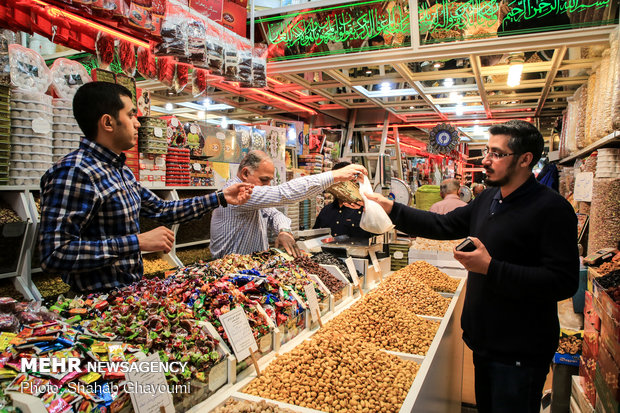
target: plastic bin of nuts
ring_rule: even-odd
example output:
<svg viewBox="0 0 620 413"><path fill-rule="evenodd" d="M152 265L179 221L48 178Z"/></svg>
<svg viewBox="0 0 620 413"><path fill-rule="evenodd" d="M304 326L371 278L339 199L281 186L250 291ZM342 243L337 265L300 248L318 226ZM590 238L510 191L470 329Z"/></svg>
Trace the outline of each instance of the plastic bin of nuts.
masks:
<svg viewBox="0 0 620 413"><path fill-rule="evenodd" d="M0 250L3 252L0 255L0 274L16 273L22 254L27 228L31 220L26 201L25 195L17 191L8 191L6 192L0 192Z"/></svg>

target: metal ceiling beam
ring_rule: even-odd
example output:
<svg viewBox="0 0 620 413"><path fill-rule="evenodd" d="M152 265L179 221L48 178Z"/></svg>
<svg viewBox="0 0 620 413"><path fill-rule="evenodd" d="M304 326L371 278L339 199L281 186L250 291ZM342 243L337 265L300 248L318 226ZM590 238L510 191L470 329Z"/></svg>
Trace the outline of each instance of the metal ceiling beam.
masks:
<svg viewBox="0 0 620 413"><path fill-rule="evenodd" d="M470 61L471 67L474 74L475 79L479 94L480 100L481 100L486 114L489 119L493 118L492 112L490 108L488 99L486 91L484 85L484 81L481 74L481 62L479 56L475 55L470 55Z"/></svg>
<svg viewBox="0 0 620 413"><path fill-rule="evenodd" d="M551 60L551 68L547 74L544 87L540 96L538 102L535 113L535 116L539 117L544 106L556 76L561 63L567 51L567 47L563 46L555 50L553 56Z"/></svg>
<svg viewBox="0 0 620 413"><path fill-rule="evenodd" d="M438 114L440 118L445 120L447 118L426 94L423 87L419 81L417 81L417 74L415 75L413 74L406 64L399 63L393 66L401 76L417 91L419 95L430 107L434 111Z"/></svg>
<svg viewBox="0 0 620 413"><path fill-rule="evenodd" d="M564 46L570 47L591 46L595 44L608 44L610 34L616 29L617 25L609 25L600 27L567 30L544 33L530 34L458 42L454 42L422 47L415 49L408 47L359 53L337 55L268 63L268 70L269 74L284 73L302 73L307 71L320 70L326 67L346 68L382 64L398 64L416 61L465 58L472 54L483 55L495 55L513 52L517 50L530 51L534 50L553 49Z"/></svg>
<svg viewBox="0 0 620 413"><path fill-rule="evenodd" d="M324 71L328 75L336 80L346 87L352 88L351 80L343 73L337 70L333 69L329 69ZM355 89L352 89L362 98L373 103L377 106L386 110L392 113L394 112L391 109L384 106L384 103L380 99L368 97L363 94Z"/></svg>
<svg viewBox="0 0 620 413"><path fill-rule="evenodd" d="M328 99L329 100L340 104L344 107L348 109L352 107L347 103L343 101L338 99L333 95L325 91L315 88L313 83L311 84L295 74L284 74L283 77L291 82L296 83L300 85L305 89L313 92Z"/></svg>

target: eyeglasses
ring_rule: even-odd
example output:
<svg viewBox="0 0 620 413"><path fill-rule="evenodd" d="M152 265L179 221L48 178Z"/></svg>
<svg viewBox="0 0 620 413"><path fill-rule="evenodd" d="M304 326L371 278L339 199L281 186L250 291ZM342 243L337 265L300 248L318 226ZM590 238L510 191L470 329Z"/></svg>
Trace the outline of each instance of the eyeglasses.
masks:
<svg viewBox="0 0 620 413"><path fill-rule="evenodd" d="M486 148L482 150L483 157L487 157L487 155L490 159L495 160L499 159L513 155L517 155L517 153L508 153L502 154L495 152L489 152L489 148Z"/></svg>

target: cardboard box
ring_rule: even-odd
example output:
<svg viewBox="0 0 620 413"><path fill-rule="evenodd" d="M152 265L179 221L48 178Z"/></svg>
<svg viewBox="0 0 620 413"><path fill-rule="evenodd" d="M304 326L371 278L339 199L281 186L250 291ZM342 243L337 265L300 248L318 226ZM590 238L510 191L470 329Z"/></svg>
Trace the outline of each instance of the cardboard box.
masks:
<svg viewBox="0 0 620 413"><path fill-rule="evenodd" d="M610 389L604 378L604 374L601 370L599 365L596 370L594 381L596 392L596 411L603 413L620 413L620 405L615 397L612 393L612 389Z"/></svg>
<svg viewBox="0 0 620 413"><path fill-rule="evenodd" d="M596 361L593 359L586 360L582 357L579 368L579 374L582 379L581 383L586 399L591 403L589 404L595 405L596 401L596 391L594 383L594 378L596 366ZM594 368L590 367L594 366Z"/></svg>
<svg viewBox="0 0 620 413"><path fill-rule="evenodd" d="M610 397L617 402L620 402L620 389L619 385L620 375L620 368L607 350L605 346L601 346L597 363L597 371L601 373L601 377L607 388Z"/></svg>
<svg viewBox="0 0 620 413"><path fill-rule="evenodd" d="M580 410L584 413L594 413L594 408L586 396L583 386L583 382L584 378L580 376L572 376L571 399L574 399Z"/></svg>
<svg viewBox="0 0 620 413"><path fill-rule="evenodd" d="M590 291L585 291L584 315L584 322L589 322L598 331L600 331L600 318L598 313L595 308L594 303L595 299Z"/></svg>
<svg viewBox="0 0 620 413"><path fill-rule="evenodd" d="M556 352L554 356L553 362L556 364L561 364L573 366L579 366L580 364L580 357L582 357L578 354L564 354L558 353Z"/></svg>

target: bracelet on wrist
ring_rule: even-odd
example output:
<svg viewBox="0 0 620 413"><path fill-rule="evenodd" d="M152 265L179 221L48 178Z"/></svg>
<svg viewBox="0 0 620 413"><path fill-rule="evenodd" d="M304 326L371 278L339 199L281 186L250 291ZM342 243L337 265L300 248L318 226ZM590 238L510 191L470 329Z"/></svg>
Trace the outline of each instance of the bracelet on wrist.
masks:
<svg viewBox="0 0 620 413"><path fill-rule="evenodd" d="M221 207L227 207L227 205L228 205L224 194L223 191L217 191L216 193L219 203Z"/></svg>

